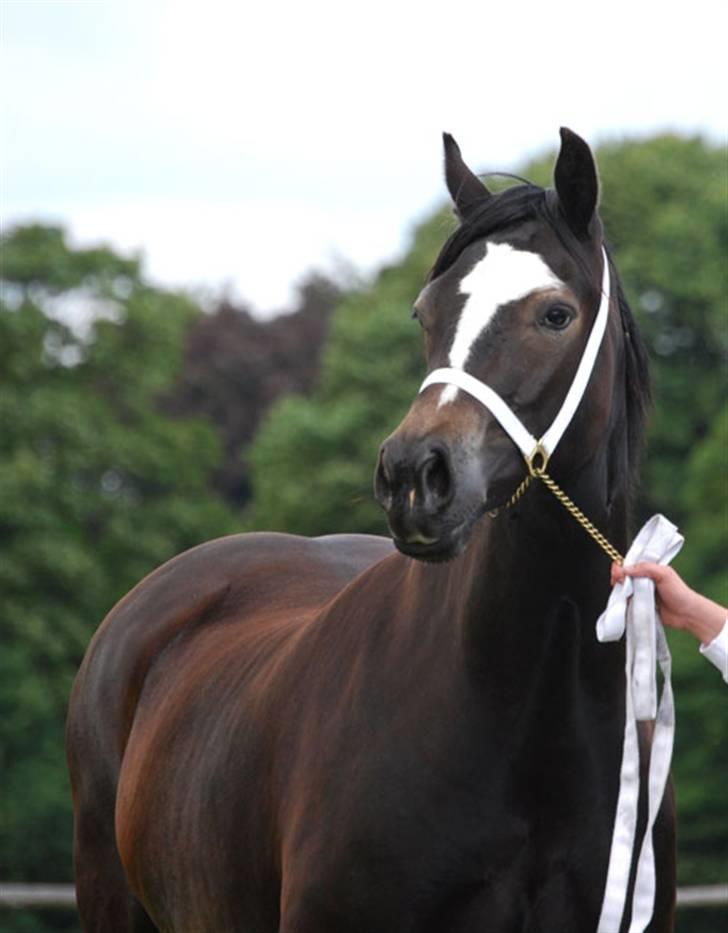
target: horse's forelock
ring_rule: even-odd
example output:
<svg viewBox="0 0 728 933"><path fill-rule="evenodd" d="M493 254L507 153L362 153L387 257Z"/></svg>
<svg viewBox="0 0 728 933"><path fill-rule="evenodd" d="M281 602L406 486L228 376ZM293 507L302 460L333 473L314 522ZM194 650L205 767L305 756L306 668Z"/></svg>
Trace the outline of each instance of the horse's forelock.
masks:
<svg viewBox="0 0 728 933"><path fill-rule="evenodd" d="M541 216L546 206L546 191L538 186L527 184L510 188L482 202L467 215L443 246L428 276L428 281L435 279L452 266L467 247L476 241L499 233Z"/></svg>

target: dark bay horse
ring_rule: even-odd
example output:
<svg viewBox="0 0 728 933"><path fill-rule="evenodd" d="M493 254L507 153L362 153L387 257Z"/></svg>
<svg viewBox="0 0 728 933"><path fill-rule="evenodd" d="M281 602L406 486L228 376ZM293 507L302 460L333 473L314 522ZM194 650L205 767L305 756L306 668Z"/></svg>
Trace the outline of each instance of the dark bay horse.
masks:
<svg viewBox="0 0 728 933"><path fill-rule="evenodd" d="M355 535L313 539L271 534L242 535L211 542L173 559L138 585L112 610L91 643L72 693L67 741L75 811L75 863L79 905L85 931L210 933L589 933L597 929L618 791L625 704L623 644L598 644L593 626L609 594L609 560L541 484L534 483L515 504L505 507L526 473L521 454L487 409L454 386L431 385L418 395L404 421L382 446L375 476L375 494L385 509L394 541ZM460 367L493 387L537 438L552 423L572 378L600 303L603 257L596 170L590 150L576 135L564 129L552 190L522 184L493 196L465 165L452 138L445 136L446 180L461 222L439 256L414 309L425 333L428 368ZM549 466L553 476L620 550L627 544L628 500L639 452L648 390L645 354L612 264L606 332L585 394ZM657 888L652 932L672 931L674 892L674 820L671 796L666 794L655 833Z"/></svg>

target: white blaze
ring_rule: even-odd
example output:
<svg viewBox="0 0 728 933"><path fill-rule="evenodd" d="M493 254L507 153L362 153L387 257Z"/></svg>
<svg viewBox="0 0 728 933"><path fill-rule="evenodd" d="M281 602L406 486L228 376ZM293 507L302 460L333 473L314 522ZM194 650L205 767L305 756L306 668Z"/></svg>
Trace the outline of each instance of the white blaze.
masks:
<svg viewBox="0 0 728 933"><path fill-rule="evenodd" d="M449 367L464 370L473 346L493 318L498 308L510 302L519 300L536 291L558 287L564 284L550 269L538 254L514 249L511 245L503 243L488 243L487 253L460 282L459 291L467 297L459 319L449 356ZM458 388L452 385L445 387L441 395L439 405L453 401L457 396Z"/></svg>

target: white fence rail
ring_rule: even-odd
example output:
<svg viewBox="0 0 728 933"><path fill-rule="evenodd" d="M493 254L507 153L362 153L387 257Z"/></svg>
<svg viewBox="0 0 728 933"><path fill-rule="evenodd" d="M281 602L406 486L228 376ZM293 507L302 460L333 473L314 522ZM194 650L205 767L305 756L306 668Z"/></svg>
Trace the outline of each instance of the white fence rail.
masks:
<svg viewBox="0 0 728 933"><path fill-rule="evenodd" d="M75 908L76 902L74 885L52 884L36 884L0 883L0 908L34 908ZM677 888L677 907L715 907L728 905L728 884L684 887Z"/></svg>
<svg viewBox="0 0 728 933"><path fill-rule="evenodd" d="M59 884L40 884L0 883L0 908L42 908L46 907L61 908L75 908L76 904L75 890L73 885Z"/></svg>
<svg viewBox="0 0 728 933"><path fill-rule="evenodd" d="M723 906L728 904L728 884L682 887L677 888L677 907Z"/></svg>

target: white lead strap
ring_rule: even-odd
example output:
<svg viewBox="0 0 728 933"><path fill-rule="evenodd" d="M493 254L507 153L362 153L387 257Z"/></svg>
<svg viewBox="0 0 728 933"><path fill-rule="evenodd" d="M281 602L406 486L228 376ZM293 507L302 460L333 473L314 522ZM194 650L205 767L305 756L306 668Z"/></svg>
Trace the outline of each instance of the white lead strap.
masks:
<svg viewBox="0 0 728 933"><path fill-rule="evenodd" d="M632 901L629 933L643 933L654 912L655 872L652 832L666 788L672 753L675 717L670 675L671 661L662 625L656 610L653 580L629 578L614 587L607 608L597 622L597 636L601 642L617 640L626 634L626 708L620 783L605 889L597 933L616 933L621 927L635 845L640 776L639 747L637 721L655 719L648 778L648 822L639 855ZM608 258L604 249L601 303L572 383L556 417L539 442L525 427L498 393L462 369L442 368L429 373L419 392L434 384L453 384L481 402L494 416L519 449L529 465L540 451L547 462L567 429L585 393L606 328L610 303ZM639 532L624 561L629 565L646 559L667 565L681 548L684 539L664 516L656 515ZM656 673L658 663L663 674L663 691L658 707Z"/></svg>
<svg viewBox="0 0 728 933"><path fill-rule="evenodd" d="M627 578L613 588L606 609L597 622L597 637L601 642L614 641L626 636L626 710L620 785L603 902L597 933L615 933L621 925L635 844L637 811L640 781L637 721L656 719L651 747L648 780L648 821L638 859L629 933L643 933L650 921L654 910L655 880L653 829L663 799L671 762L675 725L674 703L671 682L671 660L664 632L655 603L655 584L650 578ZM640 531L624 559L630 566L643 560L668 565L679 551L684 541L674 525L661 515L654 515ZM656 667L658 663L663 675L662 698L657 706Z"/></svg>

